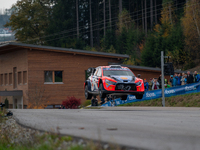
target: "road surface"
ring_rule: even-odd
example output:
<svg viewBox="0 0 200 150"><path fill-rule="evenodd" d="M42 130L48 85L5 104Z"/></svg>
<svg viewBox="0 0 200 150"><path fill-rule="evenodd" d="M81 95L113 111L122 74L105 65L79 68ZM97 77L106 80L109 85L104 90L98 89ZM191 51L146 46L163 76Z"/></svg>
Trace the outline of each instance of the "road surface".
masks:
<svg viewBox="0 0 200 150"><path fill-rule="evenodd" d="M166 108L158 107L110 107L112 108L92 109L82 109L70 110L62 109L54 110L40 109L42 110L26 109L22 110L18 109L12 110L17 121L23 125L41 130L56 132L60 132L62 134L70 135L108 142L135 147L147 149L168 150L200 150L200 108L174 108L164 107Z"/></svg>

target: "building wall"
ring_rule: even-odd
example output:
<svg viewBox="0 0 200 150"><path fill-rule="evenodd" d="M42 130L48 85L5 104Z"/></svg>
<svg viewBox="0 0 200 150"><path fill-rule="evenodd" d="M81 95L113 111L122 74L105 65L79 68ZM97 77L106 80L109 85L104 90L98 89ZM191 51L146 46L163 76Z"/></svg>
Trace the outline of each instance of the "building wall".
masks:
<svg viewBox="0 0 200 150"><path fill-rule="evenodd" d="M130 68L135 75L136 77L139 73L141 76L140 78L145 79L147 79L148 83L150 79L151 78L158 78L160 76L161 72L157 71L152 71L142 70L131 68Z"/></svg>
<svg viewBox="0 0 200 150"><path fill-rule="evenodd" d="M36 97L40 97L36 92L37 90L43 92L43 100L47 102L46 104L59 104L69 96L74 96L77 98L81 98L82 102L85 101L84 92L85 71L90 67L96 67L102 65L108 65L108 62L119 63L119 60L113 58L99 57L95 56L79 55L64 53L46 51L32 50L28 50L28 74L29 92ZM44 71L63 71L63 84L44 84Z"/></svg>
<svg viewBox="0 0 200 150"><path fill-rule="evenodd" d="M28 70L27 57L27 50L16 50L11 52L3 54L0 55L0 91L4 91L5 90L9 91L16 90L23 90L23 99L26 99L26 91L28 90L28 86L27 82L25 83L23 83L23 72ZM13 87L14 83L13 68L16 67L17 73L17 78L16 76L17 81L16 88ZM9 104L13 104L13 101L11 96L8 96ZM5 102L4 101L6 97L7 96L3 96L0 98L1 102ZM19 76L21 71L21 83L18 82L19 77L18 74ZM3 84L2 82L1 75L3 75ZM4 74L7 74L7 84L6 81L6 75ZM11 78L10 79L9 74L11 74Z"/></svg>

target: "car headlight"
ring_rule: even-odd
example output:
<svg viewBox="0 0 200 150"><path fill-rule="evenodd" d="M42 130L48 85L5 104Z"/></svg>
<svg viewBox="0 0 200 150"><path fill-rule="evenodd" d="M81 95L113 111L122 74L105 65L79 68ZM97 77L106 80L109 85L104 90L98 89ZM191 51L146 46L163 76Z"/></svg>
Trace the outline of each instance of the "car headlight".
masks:
<svg viewBox="0 0 200 150"><path fill-rule="evenodd" d="M136 86L141 86L142 82L141 84L141 81L140 81L136 83Z"/></svg>
<svg viewBox="0 0 200 150"><path fill-rule="evenodd" d="M112 85L116 83L117 82L115 82L105 79L106 84Z"/></svg>

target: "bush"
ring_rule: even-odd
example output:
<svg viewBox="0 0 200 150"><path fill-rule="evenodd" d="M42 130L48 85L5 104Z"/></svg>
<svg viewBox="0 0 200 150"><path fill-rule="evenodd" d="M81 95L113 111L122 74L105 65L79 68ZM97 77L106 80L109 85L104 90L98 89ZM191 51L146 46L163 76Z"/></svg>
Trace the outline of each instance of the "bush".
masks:
<svg viewBox="0 0 200 150"><path fill-rule="evenodd" d="M73 96L71 97L67 97L67 99L62 102L62 105L65 106L66 109L78 109L78 107L79 107L81 103L81 99L78 99Z"/></svg>

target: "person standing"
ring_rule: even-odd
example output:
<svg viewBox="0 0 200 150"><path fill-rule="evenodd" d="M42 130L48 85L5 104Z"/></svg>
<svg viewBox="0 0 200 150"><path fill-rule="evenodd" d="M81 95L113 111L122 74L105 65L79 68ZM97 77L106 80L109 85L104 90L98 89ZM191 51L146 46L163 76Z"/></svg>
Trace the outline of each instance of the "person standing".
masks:
<svg viewBox="0 0 200 150"><path fill-rule="evenodd" d="M152 87L152 90L156 90L159 89L159 83L155 77Z"/></svg>
<svg viewBox="0 0 200 150"><path fill-rule="evenodd" d="M180 72L177 77L177 85L180 86L181 84L181 77L182 79Z"/></svg>
<svg viewBox="0 0 200 150"><path fill-rule="evenodd" d="M170 81L172 87L173 85L173 75L170 75Z"/></svg>
<svg viewBox="0 0 200 150"><path fill-rule="evenodd" d="M152 78L150 78L148 85L149 83L149 90L153 89L152 88L152 83L153 85Z"/></svg>
<svg viewBox="0 0 200 150"><path fill-rule="evenodd" d="M200 76L197 72L196 70L194 73L194 82L196 83L200 81Z"/></svg>
<svg viewBox="0 0 200 150"><path fill-rule="evenodd" d="M184 85L188 82L187 81L185 73L182 73L181 84L182 85Z"/></svg>
<svg viewBox="0 0 200 150"><path fill-rule="evenodd" d="M144 79L144 85L145 91L148 91L149 87L149 85L146 79Z"/></svg>
<svg viewBox="0 0 200 150"><path fill-rule="evenodd" d="M177 86L177 79L178 77L176 72L173 78L172 84L172 88L173 87Z"/></svg>
<svg viewBox="0 0 200 150"><path fill-rule="evenodd" d="M194 78L193 77L190 73L190 71L188 71L187 74L187 79L186 77L187 81L187 84L189 84L193 83Z"/></svg>

